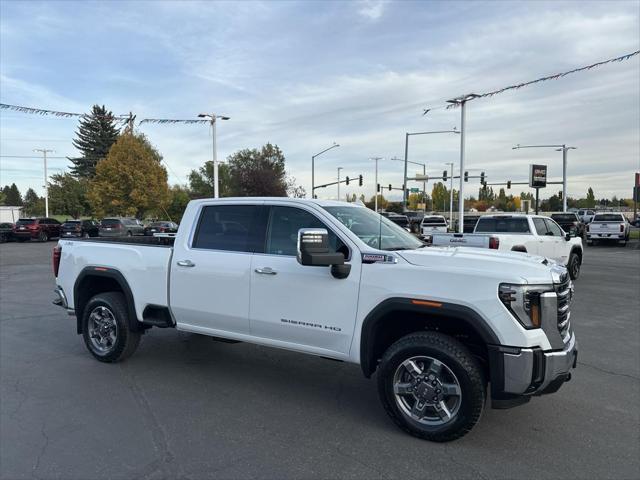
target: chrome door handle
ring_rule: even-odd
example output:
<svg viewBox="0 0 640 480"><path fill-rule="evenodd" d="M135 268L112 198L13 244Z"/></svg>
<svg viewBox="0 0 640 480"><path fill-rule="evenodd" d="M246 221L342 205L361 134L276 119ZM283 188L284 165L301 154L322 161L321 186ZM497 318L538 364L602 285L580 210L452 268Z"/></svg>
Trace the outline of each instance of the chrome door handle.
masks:
<svg viewBox="0 0 640 480"><path fill-rule="evenodd" d="M196 265L190 260L181 260L176 262L178 266L187 267L193 267Z"/></svg>
<svg viewBox="0 0 640 480"><path fill-rule="evenodd" d="M265 267L263 268L257 268L256 267L255 272L259 274L270 275L275 275L278 273L269 267Z"/></svg>

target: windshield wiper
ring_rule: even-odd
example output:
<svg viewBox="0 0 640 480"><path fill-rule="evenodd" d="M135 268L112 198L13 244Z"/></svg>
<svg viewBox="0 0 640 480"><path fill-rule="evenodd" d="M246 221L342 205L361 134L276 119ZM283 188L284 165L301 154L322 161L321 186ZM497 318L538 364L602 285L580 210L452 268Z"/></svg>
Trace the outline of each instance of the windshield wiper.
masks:
<svg viewBox="0 0 640 480"><path fill-rule="evenodd" d="M389 248L385 248L381 250L388 251L392 251L409 250L413 250L413 248L409 247L391 247Z"/></svg>

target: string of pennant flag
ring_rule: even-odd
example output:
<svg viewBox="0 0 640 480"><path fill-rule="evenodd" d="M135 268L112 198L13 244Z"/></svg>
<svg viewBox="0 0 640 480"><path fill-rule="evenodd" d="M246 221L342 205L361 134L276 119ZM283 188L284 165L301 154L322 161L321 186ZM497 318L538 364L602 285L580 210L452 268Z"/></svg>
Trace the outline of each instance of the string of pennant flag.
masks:
<svg viewBox="0 0 640 480"><path fill-rule="evenodd" d="M542 77L529 81L504 87L491 91L478 94L467 95L464 100L492 97L511 90L518 90L525 87L552 80L557 80L576 73L586 71L612 63L625 61L640 54L640 50L627 54L566 71ZM0 103L0 109L5 110L10 110L28 114L32 114L44 116L52 116L60 118L81 118L88 117L90 114L51 110L47 109ZM139 121L138 125L147 123L154 124L195 124L210 123L210 120L204 119L168 119L164 118L156 119L147 118ZM423 116L434 110L455 108L460 105L461 101L451 101L445 105L423 108ZM127 115L110 115L104 116L114 120L132 124L135 118L131 113Z"/></svg>

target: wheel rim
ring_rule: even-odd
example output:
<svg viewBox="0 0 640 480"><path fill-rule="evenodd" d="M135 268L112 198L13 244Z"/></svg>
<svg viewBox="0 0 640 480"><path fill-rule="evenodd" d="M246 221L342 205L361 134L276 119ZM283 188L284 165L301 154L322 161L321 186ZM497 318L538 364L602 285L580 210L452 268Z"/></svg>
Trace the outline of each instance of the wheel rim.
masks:
<svg viewBox="0 0 640 480"><path fill-rule="evenodd" d="M578 275L580 268L580 264L578 258L574 258L571 265L571 271L573 276L575 277Z"/></svg>
<svg viewBox="0 0 640 480"><path fill-rule="evenodd" d="M462 399L462 394L459 381L451 369L439 360L428 356L415 356L404 361L397 367L393 379L393 389L396 403L403 413L413 420L423 424L436 426L445 424L453 420L459 411Z"/></svg>
<svg viewBox="0 0 640 480"><path fill-rule="evenodd" d="M93 309L89 315L88 326L88 330L91 343L95 351L100 354L108 354L113 348L117 339L118 329L114 314L106 307L100 306Z"/></svg>

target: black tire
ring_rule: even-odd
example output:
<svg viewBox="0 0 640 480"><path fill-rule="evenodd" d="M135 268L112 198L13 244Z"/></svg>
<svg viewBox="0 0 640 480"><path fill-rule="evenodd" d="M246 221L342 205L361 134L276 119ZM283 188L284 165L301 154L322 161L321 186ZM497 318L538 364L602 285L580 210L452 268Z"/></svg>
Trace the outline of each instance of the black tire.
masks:
<svg viewBox="0 0 640 480"><path fill-rule="evenodd" d="M82 322L83 338L86 346L90 353L99 361L108 363L112 363L124 360L134 353L140 341L140 332L131 331L129 327L129 317L126 300L123 294L119 292L106 292L98 294L91 298L87 304L83 313ZM90 319L92 312L102 307L106 308L112 315L115 321L116 327L115 332L115 341L109 349L101 351L97 348L91 336L91 330Z"/></svg>
<svg viewBox="0 0 640 480"><path fill-rule="evenodd" d="M131 231L128 231L126 235L127 237L131 237L133 236Z"/></svg>
<svg viewBox="0 0 640 480"><path fill-rule="evenodd" d="M422 332L406 335L390 346L384 354L378 368L377 376L378 392L381 403L388 414L399 427L408 433L422 439L439 442L445 442L457 439L468 433L478 421L483 411L486 393L486 384L482 370L473 356L466 347L456 340L446 335L434 332ZM404 362L416 356L425 356L440 361L457 378L461 393L457 410L446 423L438 425L427 425L412 417L401 409L394 390L394 378Z"/></svg>
<svg viewBox="0 0 640 480"><path fill-rule="evenodd" d="M38 236L38 240L41 242L47 242L49 239L47 232L43 231L41 231Z"/></svg>
<svg viewBox="0 0 640 480"><path fill-rule="evenodd" d="M82 238L86 239L90 238L90 234L88 232L84 232L82 236Z"/></svg>
<svg viewBox="0 0 640 480"><path fill-rule="evenodd" d="M567 265L567 270L568 268L569 275L572 280L576 280L580 275L581 259L579 255L575 252L571 252Z"/></svg>

